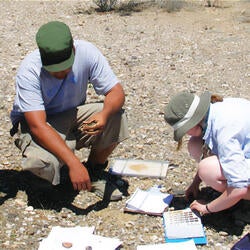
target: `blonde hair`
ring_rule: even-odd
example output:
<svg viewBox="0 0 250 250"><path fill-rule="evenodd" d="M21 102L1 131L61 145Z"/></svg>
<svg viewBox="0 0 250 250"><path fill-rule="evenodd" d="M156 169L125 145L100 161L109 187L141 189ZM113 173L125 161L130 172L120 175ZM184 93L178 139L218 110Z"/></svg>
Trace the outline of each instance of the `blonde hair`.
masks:
<svg viewBox="0 0 250 250"><path fill-rule="evenodd" d="M210 99L210 103L212 103L212 104L217 102L221 102L223 101L223 97L217 94L212 94ZM177 149L177 151L181 149L183 142L182 138L178 141L177 147L176 151Z"/></svg>

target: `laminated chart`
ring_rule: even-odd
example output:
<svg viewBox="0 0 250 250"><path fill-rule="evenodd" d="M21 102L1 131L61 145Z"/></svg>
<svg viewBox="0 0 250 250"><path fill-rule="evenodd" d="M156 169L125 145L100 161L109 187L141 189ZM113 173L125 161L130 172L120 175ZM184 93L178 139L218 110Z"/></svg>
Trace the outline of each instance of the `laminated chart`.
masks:
<svg viewBox="0 0 250 250"><path fill-rule="evenodd" d="M193 212L190 208L186 208L188 209L179 210L164 212L163 215L163 219L165 235L166 242L178 242L187 240L192 238L196 244L206 244L207 242L206 236L204 230L200 217Z"/></svg>
<svg viewBox="0 0 250 250"><path fill-rule="evenodd" d="M140 160L128 159L115 159L111 164L109 171L113 174L129 176L148 177L163 178L166 176L169 164L169 162L167 161Z"/></svg>

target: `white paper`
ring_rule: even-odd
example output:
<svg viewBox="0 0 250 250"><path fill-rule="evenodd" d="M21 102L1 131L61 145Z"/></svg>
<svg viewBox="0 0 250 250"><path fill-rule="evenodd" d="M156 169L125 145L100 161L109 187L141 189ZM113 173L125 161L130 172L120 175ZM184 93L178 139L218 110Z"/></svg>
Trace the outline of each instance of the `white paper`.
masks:
<svg viewBox="0 0 250 250"><path fill-rule="evenodd" d="M63 245L64 242L68 242L72 243L71 250L80 250L84 249L88 246L91 246L93 250L104 250L102 249L113 250L123 243L119 239L113 238L104 237L97 235L93 235L94 227L78 227L80 226L66 228L57 226L58 227L53 227L48 237L42 240L38 250L64 250L66 249Z"/></svg>
<svg viewBox="0 0 250 250"><path fill-rule="evenodd" d="M193 240L191 240L193 239L182 242L170 243L157 244L145 245L141 245L137 246L137 250L197 250L196 246Z"/></svg>
<svg viewBox="0 0 250 250"><path fill-rule="evenodd" d="M126 203L126 208L130 209L131 210L140 211L148 213L163 213L165 210L169 205L171 201L173 196L172 195L160 192L159 188L152 189L145 191L138 188L137 188L135 192L131 197Z"/></svg>

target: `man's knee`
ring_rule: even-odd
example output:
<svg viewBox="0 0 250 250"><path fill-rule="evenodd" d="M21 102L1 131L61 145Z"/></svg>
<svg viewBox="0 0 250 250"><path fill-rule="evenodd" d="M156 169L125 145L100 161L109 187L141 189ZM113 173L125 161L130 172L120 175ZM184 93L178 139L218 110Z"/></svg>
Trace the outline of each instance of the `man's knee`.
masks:
<svg viewBox="0 0 250 250"><path fill-rule="evenodd" d="M45 179L52 183L54 178L55 172L54 164L51 162L45 162L42 160L38 158L24 158L21 165L23 169L31 172L35 175L43 179Z"/></svg>
<svg viewBox="0 0 250 250"><path fill-rule="evenodd" d="M59 175L60 165L62 165L56 157L47 151L42 149L30 147L28 147L23 154L24 157L22 161L22 166L23 170L27 170L39 177L47 180L53 184L55 185L60 183L60 177Z"/></svg>

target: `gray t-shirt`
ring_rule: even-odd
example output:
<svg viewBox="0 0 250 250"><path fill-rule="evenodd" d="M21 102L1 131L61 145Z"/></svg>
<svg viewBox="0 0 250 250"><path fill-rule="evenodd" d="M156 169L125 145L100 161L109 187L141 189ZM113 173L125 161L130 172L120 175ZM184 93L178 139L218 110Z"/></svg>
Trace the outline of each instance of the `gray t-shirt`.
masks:
<svg viewBox="0 0 250 250"><path fill-rule="evenodd" d="M65 79L57 79L49 74L42 66L39 50L38 49L27 55L21 64L16 77L16 94L11 115L11 121L14 124L23 118L23 113L30 111L45 110L48 115L57 113L68 110L82 104L86 101L86 94L88 83L92 83L95 90L98 95L105 95L112 87L118 83L118 80L109 65L107 61L100 51L91 43L81 40L74 40L75 52L75 59L71 71Z"/></svg>

